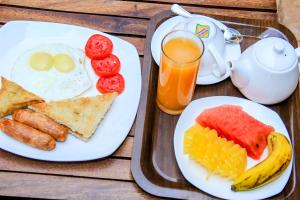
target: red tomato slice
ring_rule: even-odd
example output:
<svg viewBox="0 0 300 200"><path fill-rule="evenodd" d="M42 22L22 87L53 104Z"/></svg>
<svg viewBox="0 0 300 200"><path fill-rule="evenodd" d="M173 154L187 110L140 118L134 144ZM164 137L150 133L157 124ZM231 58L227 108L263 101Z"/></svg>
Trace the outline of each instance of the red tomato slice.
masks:
<svg viewBox="0 0 300 200"><path fill-rule="evenodd" d="M102 93L105 93L118 92L119 94L122 93L125 87L125 82L123 76L120 74L116 74L116 75L109 77L101 77L98 81L96 86L98 90Z"/></svg>
<svg viewBox="0 0 300 200"><path fill-rule="evenodd" d="M96 74L101 77L107 77L112 76L120 72L120 62L117 56L116 56L112 54L111 55L103 59L97 60L99 59L93 59L91 60L91 64Z"/></svg>
<svg viewBox="0 0 300 200"><path fill-rule="evenodd" d="M88 57L92 59L100 59L104 58L108 56L112 53L113 45L112 41L108 38L102 35L98 34L93 34L88 40L85 47L85 52Z"/></svg>

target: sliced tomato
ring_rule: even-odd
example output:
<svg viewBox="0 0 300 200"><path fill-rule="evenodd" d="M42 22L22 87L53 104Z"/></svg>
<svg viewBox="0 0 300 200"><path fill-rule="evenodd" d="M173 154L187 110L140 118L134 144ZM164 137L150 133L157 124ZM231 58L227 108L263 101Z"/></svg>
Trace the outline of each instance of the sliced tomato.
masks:
<svg viewBox="0 0 300 200"><path fill-rule="evenodd" d="M88 40L85 47L85 52L88 57L92 59L100 59L104 58L108 56L112 53L113 48L113 44L111 40L108 38L102 35L98 34L93 34Z"/></svg>
<svg viewBox="0 0 300 200"><path fill-rule="evenodd" d="M120 65L121 65L119 60L118 57L112 54L107 57L103 59L93 59L91 60L91 64L96 74L101 77L107 77L112 76L120 72Z"/></svg>
<svg viewBox="0 0 300 200"><path fill-rule="evenodd" d="M98 81L96 86L98 90L102 93L105 93L118 92L119 94L122 93L125 87L125 82L123 76L120 74L115 74L115 75L108 77L101 77Z"/></svg>

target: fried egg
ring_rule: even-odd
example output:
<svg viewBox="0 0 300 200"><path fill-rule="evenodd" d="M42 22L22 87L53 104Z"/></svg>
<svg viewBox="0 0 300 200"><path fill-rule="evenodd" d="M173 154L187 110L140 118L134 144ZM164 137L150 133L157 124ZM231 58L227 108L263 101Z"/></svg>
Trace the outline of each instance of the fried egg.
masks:
<svg viewBox="0 0 300 200"><path fill-rule="evenodd" d="M29 91L38 95L47 101L52 100L58 100L76 97L90 88L92 84L90 79L85 69L85 55L83 51L63 44L44 44L29 50L24 53L17 58L11 72L11 79L16 82Z"/></svg>

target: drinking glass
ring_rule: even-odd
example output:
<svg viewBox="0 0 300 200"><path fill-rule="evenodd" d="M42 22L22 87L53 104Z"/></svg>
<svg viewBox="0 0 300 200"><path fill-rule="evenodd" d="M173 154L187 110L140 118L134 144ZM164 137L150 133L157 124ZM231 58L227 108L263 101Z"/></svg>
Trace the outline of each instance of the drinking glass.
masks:
<svg viewBox="0 0 300 200"><path fill-rule="evenodd" d="M204 46L203 41L194 34L190 32L181 30L177 30L169 33L163 38L161 46L162 50L159 70L158 85L156 101L159 108L163 111L169 114L176 115L181 113L191 100L195 89L197 75L200 65L200 60L204 51Z"/></svg>

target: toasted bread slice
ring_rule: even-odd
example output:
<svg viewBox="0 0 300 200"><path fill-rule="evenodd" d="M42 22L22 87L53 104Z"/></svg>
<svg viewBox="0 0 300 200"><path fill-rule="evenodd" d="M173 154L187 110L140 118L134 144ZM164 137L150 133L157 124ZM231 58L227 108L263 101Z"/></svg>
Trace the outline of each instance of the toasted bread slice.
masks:
<svg viewBox="0 0 300 200"><path fill-rule="evenodd" d="M19 85L2 77L1 78L1 83L2 85L0 91L0 118L10 114L14 111L18 109L26 107L35 103L45 102L44 101L44 100L38 96L26 90Z"/></svg>
<svg viewBox="0 0 300 200"><path fill-rule="evenodd" d="M68 127L74 135L86 141L89 139L96 129L110 107L117 95L117 93L111 93L107 94L91 97L85 97L74 99L70 99L58 101L51 101L53 102L35 104L29 107L30 108L36 111L44 114L51 118L57 122Z"/></svg>

